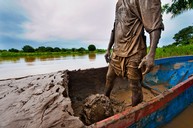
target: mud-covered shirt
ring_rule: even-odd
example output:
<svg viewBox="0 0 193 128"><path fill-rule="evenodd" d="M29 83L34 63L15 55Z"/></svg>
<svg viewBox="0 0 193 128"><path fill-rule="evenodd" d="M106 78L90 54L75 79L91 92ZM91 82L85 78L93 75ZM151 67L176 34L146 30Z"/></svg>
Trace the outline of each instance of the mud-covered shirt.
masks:
<svg viewBox="0 0 193 128"><path fill-rule="evenodd" d="M117 55L121 57L128 57L133 55L138 52L138 51L143 49L146 48L146 44L143 38L144 32L144 28L149 33L157 29L163 29L164 27L162 21L161 8L161 4L160 0L118 0L116 7L116 11L114 27L114 41L113 52Z"/></svg>

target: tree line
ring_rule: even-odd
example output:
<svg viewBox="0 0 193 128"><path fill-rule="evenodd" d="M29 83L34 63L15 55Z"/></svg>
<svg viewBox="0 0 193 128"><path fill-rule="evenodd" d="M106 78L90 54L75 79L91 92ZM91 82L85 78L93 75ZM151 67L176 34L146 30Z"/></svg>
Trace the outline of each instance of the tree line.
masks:
<svg viewBox="0 0 193 128"><path fill-rule="evenodd" d="M67 48L51 47L47 46L49 47L41 46L37 48L31 47L33 46L27 45L23 46L22 50L17 50L19 49L12 48L7 51L11 52L17 52L15 53L20 52L25 52L29 53L38 52L78 52L93 51L97 50L99 51L101 50L102 52L102 49L96 49L96 46L92 44L91 43L88 47L88 49L82 48L84 47L76 48L70 48L72 49ZM1 51L5 51L7 50L0 50Z"/></svg>

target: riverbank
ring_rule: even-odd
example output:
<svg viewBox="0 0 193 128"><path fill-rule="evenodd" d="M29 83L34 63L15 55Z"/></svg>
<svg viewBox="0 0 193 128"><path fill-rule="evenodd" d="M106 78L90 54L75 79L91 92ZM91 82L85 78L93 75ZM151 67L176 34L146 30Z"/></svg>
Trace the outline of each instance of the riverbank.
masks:
<svg viewBox="0 0 193 128"><path fill-rule="evenodd" d="M35 52L23 52L21 51L17 52L1 51L0 52L0 57L10 57L8 58L13 57L25 57L29 56L29 57L31 56L36 57L40 57L44 56L51 57L66 56L72 55L76 56L74 55L78 56L77 55L81 56L87 54L93 54L93 53L97 54L101 54L105 53L105 50L101 49L97 49L96 51L92 51L92 52L87 50L83 51L69 51L61 52L63 51L59 52L37 52L39 51Z"/></svg>
<svg viewBox="0 0 193 128"><path fill-rule="evenodd" d="M74 50L74 52L71 48L71 50L60 51L50 52L41 52L37 51L31 52L26 52L20 51L16 52L12 52L4 50L0 50L0 59L15 57L41 57L45 56L50 57L67 56L71 56L69 55L76 56L80 56L88 54L103 54L107 51L104 49L95 49L97 50L90 52L92 51L84 50ZM156 59L161 58L169 57L174 56L192 55L193 55L193 44L190 44L186 45L179 45L177 46L171 45L160 47L159 46L156 50ZM148 49L149 51L149 48Z"/></svg>

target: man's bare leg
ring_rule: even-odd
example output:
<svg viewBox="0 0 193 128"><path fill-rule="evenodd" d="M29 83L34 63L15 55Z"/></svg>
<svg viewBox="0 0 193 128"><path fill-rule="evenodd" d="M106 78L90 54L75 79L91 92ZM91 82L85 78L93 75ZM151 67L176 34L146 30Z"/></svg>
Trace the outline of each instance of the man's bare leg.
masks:
<svg viewBox="0 0 193 128"><path fill-rule="evenodd" d="M116 73L115 73L113 68L109 65L108 70L106 77L105 91L105 95L110 98L110 95L114 85L114 81L116 77Z"/></svg>
<svg viewBox="0 0 193 128"><path fill-rule="evenodd" d="M132 104L131 104L133 107L137 105L143 101L143 95L142 91L141 82L140 80L130 80L130 85L132 92Z"/></svg>

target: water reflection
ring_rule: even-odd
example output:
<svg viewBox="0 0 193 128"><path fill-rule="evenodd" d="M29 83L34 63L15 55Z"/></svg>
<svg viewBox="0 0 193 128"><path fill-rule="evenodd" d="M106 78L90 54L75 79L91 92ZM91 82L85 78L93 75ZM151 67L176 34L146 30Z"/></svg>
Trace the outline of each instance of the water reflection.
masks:
<svg viewBox="0 0 193 128"><path fill-rule="evenodd" d="M88 56L90 61L94 61L96 58L96 53L89 53Z"/></svg>
<svg viewBox="0 0 193 128"><path fill-rule="evenodd" d="M36 57L37 60L42 61L48 61L55 60L55 58L60 58L60 56L54 56L48 55L46 56L42 56Z"/></svg>
<svg viewBox="0 0 193 128"><path fill-rule="evenodd" d="M7 62L18 63L16 62L20 61L21 57L0 57L0 64L6 61Z"/></svg>
<svg viewBox="0 0 193 128"><path fill-rule="evenodd" d="M37 61L51 61L56 60L67 59L71 58L69 59L83 59L87 58L88 55L89 59L89 60L94 61L96 58L96 53L90 53L88 54L79 54L63 55L51 55L35 56L19 57L1 57L0 60L0 64L9 62L13 63L17 63L23 60L23 58L26 63L31 63Z"/></svg>
<svg viewBox="0 0 193 128"><path fill-rule="evenodd" d="M83 59L88 55L86 54L73 54L71 55L73 59L78 59L76 58Z"/></svg>
<svg viewBox="0 0 193 128"><path fill-rule="evenodd" d="M24 58L25 62L30 62L28 63L35 62L36 61L36 57L26 57Z"/></svg>

